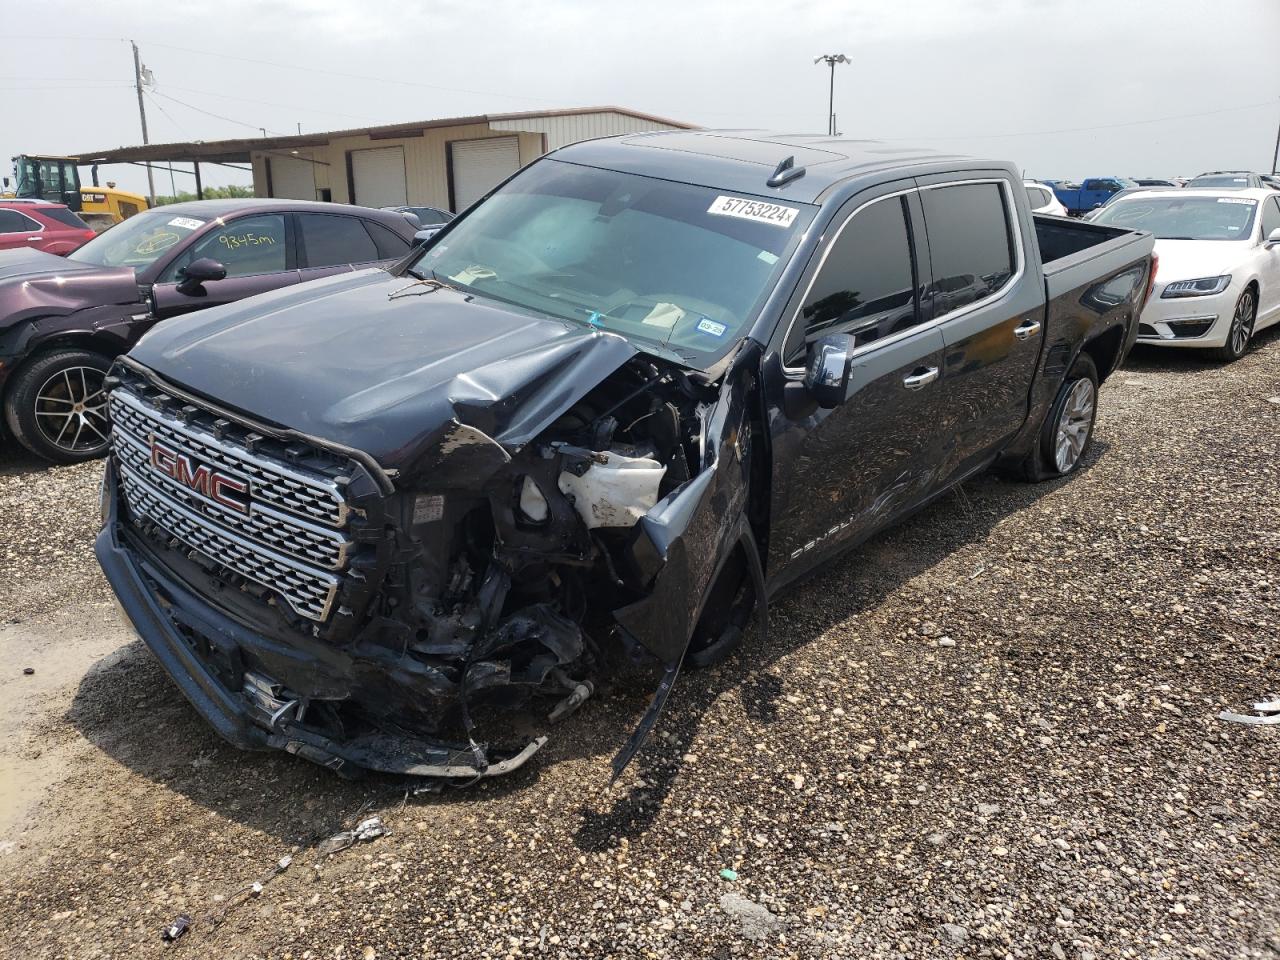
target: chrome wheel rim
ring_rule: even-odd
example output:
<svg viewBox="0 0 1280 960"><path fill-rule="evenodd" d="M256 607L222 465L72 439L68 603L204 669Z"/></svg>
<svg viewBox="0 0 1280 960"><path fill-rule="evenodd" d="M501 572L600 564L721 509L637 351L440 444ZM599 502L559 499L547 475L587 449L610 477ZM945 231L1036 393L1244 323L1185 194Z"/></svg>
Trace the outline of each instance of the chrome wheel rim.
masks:
<svg viewBox="0 0 1280 960"><path fill-rule="evenodd" d="M1055 441L1055 464L1059 473L1067 473L1077 465L1084 450L1092 425L1095 403L1095 389L1090 379L1082 378L1074 383L1069 392L1058 423Z"/></svg>
<svg viewBox="0 0 1280 960"><path fill-rule="evenodd" d="M110 426L104 382L104 373L96 368L80 366L66 368L50 376L37 392L34 408L36 423L42 435L57 448L76 454L94 453L107 447Z"/></svg>
<svg viewBox="0 0 1280 960"><path fill-rule="evenodd" d="M1242 294L1237 304L1233 318L1230 333L1230 346L1233 354L1238 356L1244 353L1251 334L1253 306L1252 294L1247 291Z"/></svg>

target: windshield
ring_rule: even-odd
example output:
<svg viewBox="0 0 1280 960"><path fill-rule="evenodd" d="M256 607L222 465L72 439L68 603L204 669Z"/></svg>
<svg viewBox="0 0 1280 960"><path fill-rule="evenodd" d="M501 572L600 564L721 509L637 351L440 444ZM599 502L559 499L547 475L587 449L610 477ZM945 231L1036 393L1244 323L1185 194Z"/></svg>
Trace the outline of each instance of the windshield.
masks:
<svg viewBox="0 0 1280 960"><path fill-rule="evenodd" d="M699 187L544 159L522 173L456 224L411 267L411 274L547 314L664 346L686 358L708 359L727 350L744 332L812 216L812 207L794 203L780 204Z"/></svg>
<svg viewBox="0 0 1280 960"><path fill-rule="evenodd" d="M1208 175L1195 178L1186 185L1190 187L1216 187L1247 188L1249 184L1248 176L1240 175Z"/></svg>
<svg viewBox="0 0 1280 960"><path fill-rule="evenodd" d="M1149 231L1158 239L1215 240L1238 240L1249 238L1257 204L1257 200L1240 197L1135 197L1119 200L1103 209L1095 219L1096 223Z"/></svg>
<svg viewBox="0 0 1280 960"><path fill-rule="evenodd" d="M176 215L161 208L139 214L113 227L84 244L68 256L70 260L106 267L131 266L137 272L144 270L206 223L207 219Z"/></svg>

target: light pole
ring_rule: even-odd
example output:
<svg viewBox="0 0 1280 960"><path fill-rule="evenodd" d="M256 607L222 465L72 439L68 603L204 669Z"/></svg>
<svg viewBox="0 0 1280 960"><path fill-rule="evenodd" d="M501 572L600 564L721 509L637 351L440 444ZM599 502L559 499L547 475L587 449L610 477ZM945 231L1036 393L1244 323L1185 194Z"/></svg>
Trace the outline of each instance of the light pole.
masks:
<svg viewBox="0 0 1280 960"><path fill-rule="evenodd" d="M845 54L826 54L814 58L814 64L825 63L830 66L830 77L828 123L828 135L835 136L834 95L834 75L836 63L850 64L851 60Z"/></svg>

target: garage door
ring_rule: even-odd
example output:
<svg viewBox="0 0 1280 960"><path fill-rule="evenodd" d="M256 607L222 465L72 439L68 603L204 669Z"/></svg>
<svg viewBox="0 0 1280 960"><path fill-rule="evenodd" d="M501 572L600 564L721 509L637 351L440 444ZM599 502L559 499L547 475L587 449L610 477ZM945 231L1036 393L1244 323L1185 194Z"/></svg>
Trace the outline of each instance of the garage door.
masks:
<svg viewBox="0 0 1280 960"><path fill-rule="evenodd" d="M452 196L455 212L461 212L519 168L518 137L503 137L489 139L458 141L451 142Z"/></svg>
<svg viewBox="0 0 1280 960"><path fill-rule="evenodd" d="M397 147L357 150L350 153L354 195L351 202L369 207L399 206L407 204L406 172L403 147Z"/></svg>
<svg viewBox="0 0 1280 960"><path fill-rule="evenodd" d="M270 168L271 196L278 198L305 200L316 200L314 165L310 161L291 157L269 157Z"/></svg>

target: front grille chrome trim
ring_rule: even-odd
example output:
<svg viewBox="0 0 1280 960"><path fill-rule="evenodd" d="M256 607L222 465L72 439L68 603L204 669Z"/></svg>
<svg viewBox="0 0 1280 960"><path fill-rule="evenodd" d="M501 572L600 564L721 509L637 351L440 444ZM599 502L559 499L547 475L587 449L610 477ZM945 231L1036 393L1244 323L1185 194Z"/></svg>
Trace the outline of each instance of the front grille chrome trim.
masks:
<svg viewBox="0 0 1280 960"><path fill-rule="evenodd" d="M109 396L113 430L121 428L141 439L155 433L156 438L183 446L187 452L214 466L244 476L249 480L251 497L265 504L312 521L337 527L345 525L349 516L349 508L340 486L330 479L310 474L275 461L269 461L221 440L209 432L191 427L164 413L124 390L116 389Z"/></svg>
<svg viewBox="0 0 1280 960"><path fill-rule="evenodd" d="M298 615L314 621L324 621L330 613L341 581L335 574L316 569L285 555L265 548L230 531L214 527L206 517L186 507L121 463L117 463L127 502L131 511L146 517L186 546L283 598Z"/></svg>
<svg viewBox="0 0 1280 960"><path fill-rule="evenodd" d="M242 536L266 548L287 554L299 560L310 562L329 570L342 570L345 566L352 542L338 531L313 524L276 510L256 501L249 502L249 516L236 513L182 485L169 476L151 469L149 451L142 440L124 431L116 431L115 452L120 462L150 487L162 486L169 496L216 524L219 531Z"/></svg>

